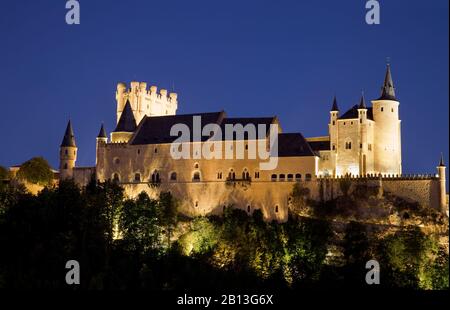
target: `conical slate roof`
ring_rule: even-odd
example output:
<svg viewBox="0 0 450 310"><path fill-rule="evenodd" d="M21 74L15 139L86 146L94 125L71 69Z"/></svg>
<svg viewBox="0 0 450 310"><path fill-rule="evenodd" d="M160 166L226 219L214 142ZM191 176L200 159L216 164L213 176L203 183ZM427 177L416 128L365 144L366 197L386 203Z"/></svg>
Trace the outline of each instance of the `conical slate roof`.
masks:
<svg viewBox="0 0 450 310"><path fill-rule="evenodd" d="M360 101L359 106L358 104L358 109L367 109L365 102L364 94L363 96L362 94Z"/></svg>
<svg viewBox="0 0 450 310"><path fill-rule="evenodd" d="M390 66L388 63L387 66L384 83L382 88L382 92L381 97L377 99L380 100L393 100L397 101L395 94L395 90L391 74Z"/></svg>
<svg viewBox="0 0 450 310"><path fill-rule="evenodd" d="M105 130L104 127L103 123L102 123L99 133L97 137L100 138L107 138L107 135Z"/></svg>
<svg viewBox="0 0 450 310"><path fill-rule="evenodd" d="M137 126L136 123L133 112L131 108L130 101L129 103L128 99L123 110L120 118L115 130L115 132L133 132L135 131Z"/></svg>
<svg viewBox="0 0 450 310"><path fill-rule="evenodd" d="M338 108L336 96L334 96L333 103L332 107L330 111L339 111L339 108Z"/></svg>
<svg viewBox="0 0 450 310"><path fill-rule="evenodd" d="M76 145L73 131L71 123L71 122L69 119L66 129L61 145L61 147L76 147Z"/></svg>
<svg viewBox="0 0 450 310"><path fill-rule="evenodd" d="M443 155L441 152L441 156L439 166L441 167L445 167Z"/></svg>

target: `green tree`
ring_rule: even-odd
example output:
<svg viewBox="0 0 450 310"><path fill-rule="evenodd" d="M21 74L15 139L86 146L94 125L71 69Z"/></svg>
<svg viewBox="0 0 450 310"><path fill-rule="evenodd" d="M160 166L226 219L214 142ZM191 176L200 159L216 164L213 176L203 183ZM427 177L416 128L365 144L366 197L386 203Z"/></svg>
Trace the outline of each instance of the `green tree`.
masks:
<svg viewBox="0 0 450 310"><path fill-rule="evenodd" d="M17 173L17 177L20 179L25 180L31 183L35 184L44 185L42 186L48 185L53 181L54 176L50 166L44 158L40 157L35 157L22 164Z"/></svg>
<svg viewBox="0 0 450 310"><path fill-rule="evenodd" d="M0 181L9 179L9 173L7 169L5 167L1 166L0 167Z"/></svg>
<svg viewBox="0 0 450 310"><path fill-rule="evenodd" d="M158 203L158 210L160 221L161 226L164 228L164 232L166 236L168 249L170 247L172 234L177 222L177 209L178 205L177 202L170 192L161 192Z"/></svg>

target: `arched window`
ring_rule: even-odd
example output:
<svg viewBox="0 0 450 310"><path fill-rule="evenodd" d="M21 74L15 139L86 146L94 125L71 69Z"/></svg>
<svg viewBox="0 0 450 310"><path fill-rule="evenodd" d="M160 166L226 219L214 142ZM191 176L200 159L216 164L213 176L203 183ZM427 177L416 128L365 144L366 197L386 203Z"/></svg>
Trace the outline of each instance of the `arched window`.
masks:
<svg viewBox="0 0 450 310"><path fill-rule="evenodd" d="M68 150L66 148L65 153L65 155L68 155Z"/></svg>
<svg viewBox="0 0 450 310"><path fill-rule="evenodd" d="M310 181L312 177L311 174L310 175L309 173L305 175L305 179L306 181Z"/></svg>
<svg viewBox="0 0 450 310"><path fill-rule="evenodd" d="M271 180L272 182L277 181L277 175L276 174L272 174L271 176Z"/></svg>
<svg viewBox="0 0 450 310"><path fill-rule="evenodd" d="M293 174L288 174L287 177L287 181L293 181Z"/></svg>
<svg viewBox="0 0 450 310"><path fill-rule="evenodd" d="M222 172L218 171L220 172L217 172L217 179L222 179Z"/></svg>
<svg viewBox="0 0 450 310"><path fill-rule="evenodd" d="M115 158L114 161L115 164L120 164L120 159L119 158Z"/></svg>
<svg viewBox="0 0 450 310"><path fill-rule="evenodd" d="M154 183L160 183L161 179L160 178L159 172L156 170L152 173L151 178L151 182Z"/></svg>
<svg viewBox="0 0 450 310"><path fill-rule="evenodd" d="M196 171L197 172L194 172L192 180L194 182L200 182L201 178L200 176L200 172Z"/></svg>
<svg viewBox="0 0 450 310"><path fill-rule="evenodd" d="M345 141L345 149L350 150L352 147L352 142L351 141L347 141L346 143Z"/></svg>
<svg viewBox="0 0 450 310"><path fill-rule="evenodd" d="M251 210L251 206L249 205L247 205L247 211L249 214Z"/></svg>
<svg viewBox="0 0 450 310"><path fill-rule="evenodd" d="M278 205L276 205L275 208L275 213L278 213L279 209Z"/></svg>
<svg viewBox="0 0 450 310"><path fill-rule="evenodd" d="M233 169L230 169L228 176L228 179L231 180L235 180L236 176L235 177L235 173Z"/></svg>
<svg viewBox="0 0 450 310"><path fill-rule="evenodd" d="M285 181L285 174L280 174L279 177L279 181Z"/></svg>
<svg viewBox="0 0 450 310"><path fill-rule="evenodd" d="M136 182L140 182L141 181L141 177L140 173L135 173L134 180Z"/></svg>
<svg viewBox="0 0 450 310"><path fill-rule="evenodd" d="M195 201L195 202L194 206L197 207L198 207L198 201Z"/></svg>
<svg viewBox="0 0 450 310"><path fill-rule="evenodd" d="M170 175L170 180L172 181L176 181L177 179L177 173L176 172L172 172Z"/></svg>
<svg viewBox="0 0 450 310"><path fill-rule="evenodd" d="M199 164L197 163L195 163L194 166L195 169L198 169L199 168Z"/></svg>
<svg viewBox="0 0 450 310"><path fill-rule="evenodd" d="M249 173L247 169L243 169L245 170L242 172L242 179L245 180L249 180L250 178L250 177Z"/></svg>
<svg viewBox="0 0 450 310"><path fill-rule="evenodd" d="M113 176L113 181L115 182L119 182L120 181L120 177L118 173L114 173Z"/></svg>
<svg viewBox="0 0 450 310"><path fill-rule="evenodd" d="M295 173L295 180L297 181L301 181L301 174L297 173L296 175Z"/></svg>
<svg viewBox="0 0 450 310"><path fill-rule="evenodd" d="M68 169L68 166L66 162L64 165L64 169Z"/></svg>

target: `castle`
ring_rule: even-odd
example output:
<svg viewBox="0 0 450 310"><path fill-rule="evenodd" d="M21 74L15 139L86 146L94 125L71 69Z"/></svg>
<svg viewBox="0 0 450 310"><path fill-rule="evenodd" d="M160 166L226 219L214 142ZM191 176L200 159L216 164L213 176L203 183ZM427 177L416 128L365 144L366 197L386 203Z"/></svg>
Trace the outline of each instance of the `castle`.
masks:
<svg viewBox="0 0 450 310"><path fill-rule="evenodd" d="M342 194L334 182L343 177L350 177L361 182L382 182L383 188L407 199L417 201L430 207L444 210L446 206L445 166L442 159L438 167L438 175L416 176L402 176L401 131L398 103L389 65L387 67L380 97L371 101L372 105L368 107L363 94L358 104L341 114L335 96L330 112L327 136L306 138L300 133L283 133L277 117L229 118L224 111L208 113L177 115L178 99L177 94L152 86L148 90L145 82L131 82L130 89L123 83L118 84L115 98L117 102L117 124L109 139L103 125L96 139L96 163L94 167L76 167L77 149L72 126L69 120L60 149L60 179L72 178L80 185L86 185L94 174L99 181L111 179L120 183L131 198L144 191L155 197L161 191L170 191L181 202L181 211L187 215L220 214L225 206L240 208L250 213L260 208L267 220L286 221L293 184L297 182L310 189L310 199L330 199ZM190 134L190 140L176 145L178 137L171 132L175 125L181 125L190 132L196 131L196 117L204 124L219 129L233 128L237 131L231 136L213 139L209 131L196 139ZM261 163L266 162L268 158L248 156L254 149L254 141L270 150L275 140L277 146L276 153L270 153L269 159L276 159L276 166L272 169L261 169ZM210 145L214 139L214 151L220 155L228 151L235 155L230 157L201 157L197 151ZM188 146L189 157L184 158L173 158L174 148ZM266 127L276 127L276 135L272 137ZM257 136L249 134L249 128L255 128ZM238 135L238 129L244 129L244 135Z"/></svg>

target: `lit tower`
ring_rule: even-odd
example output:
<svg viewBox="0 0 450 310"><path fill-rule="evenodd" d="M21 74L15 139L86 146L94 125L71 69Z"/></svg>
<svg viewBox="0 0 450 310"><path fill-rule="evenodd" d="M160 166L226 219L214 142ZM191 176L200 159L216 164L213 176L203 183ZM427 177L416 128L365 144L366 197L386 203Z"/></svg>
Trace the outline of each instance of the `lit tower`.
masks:
<svg viewBox="0 0 450 310"><path fill-rule="evenodd" d="M66 128L66 130L62 142L60 146L60 178L61 180L73 177L73 169L75 165L77 157L77 149L76 145L73 131L70 119Z"/></svg>

